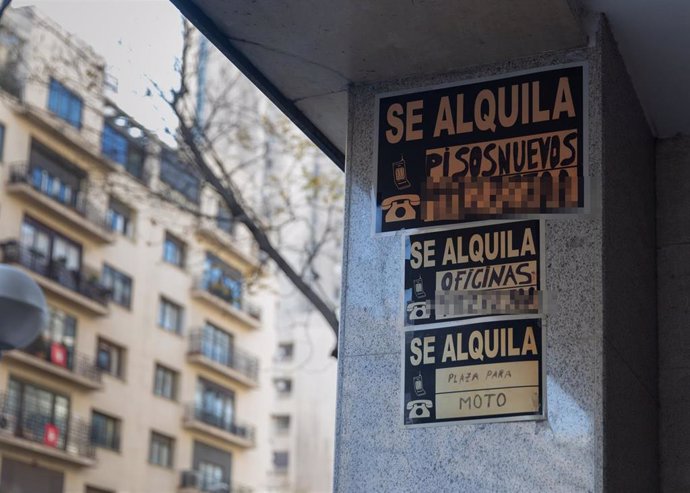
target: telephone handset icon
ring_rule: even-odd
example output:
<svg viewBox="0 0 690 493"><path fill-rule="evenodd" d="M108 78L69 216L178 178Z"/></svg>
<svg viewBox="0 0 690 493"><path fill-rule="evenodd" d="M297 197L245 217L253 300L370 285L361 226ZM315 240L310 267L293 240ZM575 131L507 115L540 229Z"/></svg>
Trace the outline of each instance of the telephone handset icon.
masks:
<svg viewBox="0 0 690 493"><path fill-rule="evenodd" d="M420 204L420 197L416 194L402 194L384 199L381 204L382 210L387 210L384 220L386 223L411 220L416 219L416 212L414 208Z"/></svg>
<svg viewBox="0 0 690 493"><path fill-rule="evenodd" d="M422 399L408 402L405 408L410 411L408 415L409 420L416 419L429 418L430 416L429 408L433 408L433 404L431 400Z"/></svg>
<svg viewBox="0 0 690 493"><path fill-rule="evenodd" d="M394 174L394 180L396 187L400 190L402 190L410 187L411 185L407 177L407 173L406 164L404 159L401 154L401 160L392 163Z"/></svg>

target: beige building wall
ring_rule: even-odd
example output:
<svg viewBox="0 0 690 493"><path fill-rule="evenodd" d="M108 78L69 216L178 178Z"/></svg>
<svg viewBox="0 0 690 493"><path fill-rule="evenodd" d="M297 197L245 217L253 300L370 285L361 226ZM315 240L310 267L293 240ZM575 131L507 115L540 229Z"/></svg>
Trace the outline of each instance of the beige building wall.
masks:
<svg viewBox="0 0 690 493"><path fill-rule="evenodd" d="M272 328L276 334L275 356L270 367L269 379L273 381L272 423L268 430L268 448L274 460L265 471L265 491L285 493L325 493L331 491L335 428L336 382L337 364L331 353L337 343L332 329L286 278L278 273L279 299L276 322ZM279 223L273 214L285 206L276 196L279 192L290 194L294 215L299 218L273 239L292 264L299 270L301 260L299 252L305 252L314 236L318 238L325 225L327 212L310 200L310 190L304 186L304 175L315 176L321 172L324 179L340 184L340 190L344 189L344 176L321 152L309 143L297 153L283 152L263 125L259 124L250 129L250 147L222 141L217 144L239 163L258 155L263 156L249 167L234 174L236 181L263 192L250 194L246 198L253 208L271 221ZM228 89L233 103L222 117L216 116L220 121L229 121L241 126L252 119L270 121L281 134L279 139L299 141L305 139L292 123L217 50L198 34L190 55L195 75L204 70L205 89L198 87L198 77L190 80L191 92L206 91L210 100L202 110L202 116L213 104L214 99ZM319 278L317 291L336 307L340 300L341 224L339 223L332 241L325 245L314 266ZM206 43L206 63L199 65L201 43ZM284 346L292 346L292 354L289 358L280 357ZM291 390L285 393L279 388L285 380L290 382ZM279 455L287 453L287 467L281 467ZM278 420L288 418L288 430L279 427ZM342 221L342 212L336 213L337 220Z"/></svg>
<svg viewBox="0 0 690 493"><path fill-rule="evenodd" d="M262 492L265 473L271 462L267 436L273 395L269 373L275 346L274 320L277 297L274 289L245 287L245 301L260 309L234 308L197 286L203 271L206 252L211 252L248 278L256 265L256 255L245 231L229 235L215 226L216 200L211 190L203 190L200 208L204 217L189 213L165 201L172 193L158 179L159 145L152 136L145 168L151 177L148 188L100 153L100 142L106 102L103 96L103 60L31 9L8 10L6 17L25 29L25 86L21 99L0 91L0 124L4 126L4 149L0 164L0 243L19 239L23 218L29 216L82 245L83 263L98 277L105 263L131 276L133 289L130 309L111 302L104 306L38 274L31 274L43 287L49 304L77 318L76 349L91 365L95 362L98 337L125 348L124 373L120 378L103 373L99 383L84 383L39 357L16 352L5 354L0 361L0 391L6 393L11 376L69 397L71 415L89 422L93 410L121 419L121 442L119 452L97 447L94 459L59 451L0 430L0 473L7 458L64 473L64 493L85 493L87 485L119 493L194 491L179 489L181 471L192 469L194 441L232 453L232 486L243 485ZM88 175L89 211L104 215L112 196L131 209L134 233L131 238L107 230L25 184L22 188L9 185L10 175L17 166L28 162L31 140L38 141ZM194 403L198 378L203 378L235 392L235 419L256 428L256 436L248 441L199 422L188 425L185 409ZM234 335L235 346L259 360L258 382L248 381L221 364L190 356L190 334L208 322ZM83 128L74 128L46 110L49 78L53 77L84 99ZM173 466L169 468L149 464L149 443L152 430L175 438ZM185 308L182 334L171 333L158 326L158 312L161 295ZM179 372L177 398L173 401L153 394L155 363ZM186 243L186 261L183 269L163 261L163 242L167 231ZM79 60L70 66L66 60Z"/></svg>

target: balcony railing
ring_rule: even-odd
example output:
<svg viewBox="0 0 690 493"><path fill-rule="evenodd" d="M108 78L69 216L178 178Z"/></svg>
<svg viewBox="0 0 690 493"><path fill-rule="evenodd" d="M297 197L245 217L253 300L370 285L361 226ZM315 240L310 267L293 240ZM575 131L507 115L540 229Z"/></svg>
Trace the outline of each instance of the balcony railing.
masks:
<svg viewBox="0 0 690 493"><path fill-rule="evenodd" d="M254 324L258 324L261 320L261 311L258 306L244 300L242 296L238 296L223 282L211 280L207 275L203 275L196 278L195 283L197 289L207 292L219 301L241 312L252 319Z"/></svg>
<svg viewBox="0 0 690 493"><path fill-rule="evenodd" d="M68 350L64 345L39 337L22 351L35 357L39 358L52 364L66 369L77 375L97 384L101 384L101 370L95 365L90 357L72 350Z"/></svg>
<svg viewBox="0 0 690 493"><path fill-rule="evenodd" d="M6 392L0 394L0 437L16 438L28 442L41 445L48 454L52 451L60 452L76 458L95 459L95 450L90 441L90 426L88 422L72 415L62 416L60 422L56 421L50 412L46 412L40 401L30 402L24 395L23 406L19 403L19 395L12 400Z"/></svg>
<svg viewBox="0 0 690 493"><path fill-rule="evenodd" d="M179 488L184 491L194 491L214 493L252 493L252 489L244 486L235 485L231 485L229 480L224 478L219 480L206 477L198 471L190 470L186 470L181 472Z"/></svg>
<svg viewBox="0 0 690 493"><path fill-rule="evenodd" d="M55 282L68 289L84 296L104 306L109 302L110 290L99 283L96 273L88 274L82 271L69 270L62 261L47 258L40 252L22 245L16 239L0 244L0 253L2 253L2 263L18 264L38 274Z"/></svg>
<svg viewBox="0 0 690 493"><path fill-rule="evenodd" d="M25 184L30 186L38 192L54 201L54 202L72 210L94 225L102 229L109 231L110 229L106 219L106 213L94 205L86 196L84 192L79 190L75 191L73 195L63 196L53 194L46 190L47 185L44 182L42 172L40 168L29 163L19 163L11 166L9 174L9 184Z"/></svg>
<svg viewBox="0 0 690 493"><path fill-rule="evenodd" d="M235 347L226 347L220 346L212 340L212 336L203 329L194 330L190 335L189 348L189 355L201 355L214 362L234 370L253 382L258 381L259 364L259 360L255 357Z"/></svg>
<svg viewBox="0 0 690 493"><path fill-rule="evenodd" d="M196 403L191 403L186 406L185 416L187 420L192 420L197 421L230 434L239 439L249 443L254 443L255 433L255 429L252 425L238 423L236 420L228 421L225 417L209 411Z"/></svg>

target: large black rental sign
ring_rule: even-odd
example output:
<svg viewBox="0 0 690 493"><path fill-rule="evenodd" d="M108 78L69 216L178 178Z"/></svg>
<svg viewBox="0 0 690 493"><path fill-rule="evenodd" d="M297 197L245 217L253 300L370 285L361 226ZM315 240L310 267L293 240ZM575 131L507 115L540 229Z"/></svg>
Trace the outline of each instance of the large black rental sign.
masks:
<svg viewBox="0 0 690 493"><path fill-rule="evenodd" d="M462 228L405 236L404 301L404 320L406 326L416 326L461 319L500 315L538 314L542 305L543 275L541 224L539 220L500 222L478 225L472 224Z"/></svg>
<svg viewBox="0 0 690 493"><path fill-rule="evenodd" d="M540 317L485 321L452 327L405 331L403 373L403 424L408 425L425 425L443 422L541 419L545 416L543 370L544 337Z"/></svg>
<svg viewBox="0 0 690 493"><path fill-rule="evenodd" d="M501 217L579 211L585 206L585 148L585 96L586 64L578 63L461 84L402 93L378 95L376 148L376 233Z"/></svg>

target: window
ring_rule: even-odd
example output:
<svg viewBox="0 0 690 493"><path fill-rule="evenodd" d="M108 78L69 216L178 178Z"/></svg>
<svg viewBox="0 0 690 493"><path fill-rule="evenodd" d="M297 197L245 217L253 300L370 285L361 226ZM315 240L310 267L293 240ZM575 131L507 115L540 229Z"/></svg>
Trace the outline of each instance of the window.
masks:
<svg viewBox="0 0 690 493"><path fill-rule="evenodd" d="M223 468L220 465L205 461L199 461L199 477L200 487L202 491L212 491L216 490L223 491L218 488L223 488L226 484L223 478L224 474Z"/></svg>
<svg viewBox="0 0 690 493"><path fill-rule="evenodd" d="M204 288L210 293L239 308L242 308L242 289L243 279L241 273L223 262L213 254L207 253L205 262L204 273L202 283Z"/></svg>
<svg viewBox="0 0 690 493"><path fill-rule="evenodd" d="M192 202L198 203L200 198L201 181L196 175L190 165L180 161L178 157L171 151L163 151L161 154L160 171L160 180L165 183Z"/></svg>
<svg viewBox="0 0 690 493"><path fill-rule="evenodd" d="M80 98L56 80L51 77L49 87L48 109L60 118L77 128L81 128L82 112L82 108L83 104Z"/></svg>
<svg viewBox="0 0 690 493"><path fill-rule="evenodd" d="M4 125L0 123L0 161L1 163L4 159L4 145L5 131L5 127Z"/></svg>
<svg viewBox="0 0 690 493"><path fill-rule="evenodd" d="M289 396L292 391L292 380L288 378L275 378L274 381L274 385L279 396Z"/></svg>
<svg viewBox="0 0 690 493"><path fill-rule="evenodd" d="M92 411L91 436L91 443L97 446L117 451L121 450L120 449L121 420L101 413L96 411Z"/></svg>
<svg viewBox="0 0 690 493"><path fill-rule="evenodd" d="M99 368L106 373L118 378L123 378L124 374L124 350L123 348L103 339L99 338L97 344L97 354L96 363Z"/></svg>
<svg viewBox="0 0 690 493"><path fill-rule="evenodd" d="M49 306L48 320L40 336L35 339L25 350L28 353L41 358L54 364L70 369L74 368L76 332L77 319L72 316L67 314L62 311Z"/></svg>
<svg viewBox="0 0 690 493"><path fill-rule="evenodd" d="M21 246L19 260L21 264L39 274L51 278L65 287L74 291L79 291L82 286L81 265L81 246L29 217L25 217L22 224L20 242Z"/></svg>
<svg viewBox="0 0 690 493"><path fill-rule="evenodd" d="M206 380L200 378L197 383L195 409L196 407L196 418L210 425L227 430L233 429L234 419L234 393L231 391Z"/></svg>
<svg viewBox="0 0 690 493"><path fill-rule="evenodd" d="M277 358L279 361L286 362L292 361L294 354L294 344L291 342L287 343L279 343L277 353Z"/></svg>
<svg viewBox="0 0 690 493"><path fill-rule="evenodd" d="M275 415L272 417L274 433L279 434L285 434L289 432L290 428L291 419L289 415Z"/></svg>
<svg viewBox="0 0 690 493"><path fill-rule="evenodd" d="M104 265L102 273L102 284L111 291L111 300L116 303L126 308L130 308L131 304L132 288L132 281L130 277L123 273L107 265Z"/></svg>
<svg viewBox="0 0 690 493"><path fill-rule="evenodd" d="M81 183L87 176L84 172L45 146L36 141L32 140L31 144L27 179L34 188L45 195L62 204L72 208L83 208L81 189Z"/></svg>
<svg viewBox="0 0 690 493"><path fill-rule="evenodd" d="M172 332L181 335L183 322L183 308L175 303L174 303L163 297L160 297L159 312L158 322L159 326L167 331Z"/></svg>
<svg viewBox="0 0 690 493"><path fill-rule="evenodd" d="M202 331L201 353L212 360L227 366L233 366L233 353L234 337L230 334L207 322Z"/></svg>
<svg viewBox="0 0 690 493"><path fill-rule="evenodd" d="M104 125L101 140L101 151L105 156L122 165L128 173L140 179L144 178L144 163L146 154L143 146L139 145L128 138L125 133L126 129L120 129L107 121Z"/></svg>
<svg viewBox="0 0 690 493"><path fill-rule="evenodd" d="M216 221L218 228L230 234L234 234L235 223L233 219L232 215L230 211L224 203L219 201L218 205L218 209Z"/></svg>
<svg viewBox="0 0 690 493"><path fill-rule="evenodd" d="M67 444L67 434L69 423L69 414L70 402L67 397L25 382L10 377L7 401L4 406L4 413L12 415L17 421L13 424L15 434L25 439L38 442L61 449L65 449ZM54 438L49 440L46 433L49 426L56 432Z"/></svg>
<svg viewBox="0 0 690 493"><path fill-rule="evenodd" d="M192 465L195 475L195 480L193 484L198 487L201 491L207 492L214 491L219 493L229 491L232 483L231 475L232 465L232 455L228 452L194 440L193 444Z"/></svg>
<svg viewBox="0 0 690 493"><path fill-rule="evenodd" d="M168 468L172 468L173 466L174 439L170 437L151 431L149 457L149 462L152 464Z"/></svg>
<svg viewBox="0 0 690 493"><path fill-rule="evenodd" d="M287 471L289 459L289 455L287 451L273 451L273 466L275 471L279 472L283 472Z"/></svg>
<svg viewBox="0 0 690 493"><path fill-rule="evenodd" d="M165 236L163 254L163 260L168 263L175 265L179 267L184 267L186 250L184 242L178 239L169 233L166 232Z"/></svg>
<svg viewBox="0 0 690 493"><path fill-rule="evenodd" d="M165 367L156 363L154 377L154 394L171 400L175 400L177 396L178 376L178 372Z"/></svg>
<svg viewBox="0 0 690 493"><path fill-rule="evenodd" d="M109 203L106 219L108 227L112 231L127 237L133 237L133 230L132 213L129 208L117 200L111 197Z"/></svg>

